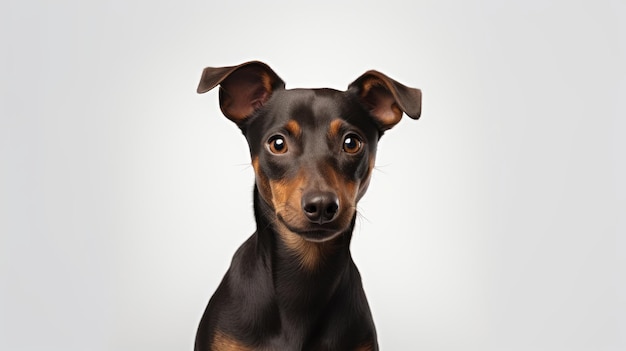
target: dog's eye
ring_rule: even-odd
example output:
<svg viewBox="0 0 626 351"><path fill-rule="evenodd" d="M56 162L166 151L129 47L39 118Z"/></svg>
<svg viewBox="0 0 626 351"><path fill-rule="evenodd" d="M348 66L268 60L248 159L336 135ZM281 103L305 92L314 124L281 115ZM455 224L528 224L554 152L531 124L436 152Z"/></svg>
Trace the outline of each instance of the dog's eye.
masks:
<svg viewBox="0 0 626 351"><path fill-rule="evenodd" d="M345 138L343 144L343 150L348 153L353 154L358 153L361 149L363 144L361 140L357 135L353 134L348 134Z"/></svg>
<svg viewBox="0 0 626 351"><path fill-rule="evenodd" d="M268 147L270 151L271 152L275 154L282 154L286 153L288 149L287 144L285 138L281 135L275 135L270 138L268 142Z"/></svg>

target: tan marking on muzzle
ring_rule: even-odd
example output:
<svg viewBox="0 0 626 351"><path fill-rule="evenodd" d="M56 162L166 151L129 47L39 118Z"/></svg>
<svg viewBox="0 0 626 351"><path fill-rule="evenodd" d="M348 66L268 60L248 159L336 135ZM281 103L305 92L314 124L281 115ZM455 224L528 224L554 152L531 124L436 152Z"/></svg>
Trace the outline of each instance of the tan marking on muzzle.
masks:
<svg viewBox="0 0 626 351"><path fill-rule="evenodd" d="M288 180L269 181L270 187L272 194L272 202L277 216L276 227L281 239L298 260L301 267L307 270L313 270L317 267L327 251L332 249L333 245L332 241L318 243L308 241L298 234L290 230L284 223L288 223L292 227L303 228L310 224L305 216L301 207L301 202L303 190L309 180L305 171L301 171L296 177ZM282 221L278 220L279 214Z"/></svg>

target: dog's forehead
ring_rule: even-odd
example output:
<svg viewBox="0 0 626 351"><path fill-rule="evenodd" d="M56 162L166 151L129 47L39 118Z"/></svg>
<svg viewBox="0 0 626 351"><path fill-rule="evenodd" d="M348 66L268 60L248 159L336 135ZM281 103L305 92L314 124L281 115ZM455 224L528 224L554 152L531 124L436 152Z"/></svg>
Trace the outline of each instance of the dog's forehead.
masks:
<svg viewBox="0 0 626 351"><path fill-rule="evenodd" d="M277 123L282 123L292 120L304 125L320 126L326 124L332 120L343 117L346 113L348 102L347 98L344 92L326 88L322 89L299 89L287 90L276 92L268 105L269 111Z"/></svg>

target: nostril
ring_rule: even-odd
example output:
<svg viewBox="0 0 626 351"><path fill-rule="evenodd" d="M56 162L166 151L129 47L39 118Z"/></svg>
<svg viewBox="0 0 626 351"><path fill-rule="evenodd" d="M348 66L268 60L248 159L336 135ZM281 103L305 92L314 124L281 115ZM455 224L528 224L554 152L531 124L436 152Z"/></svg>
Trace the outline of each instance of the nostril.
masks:
<svg viewBox="0 0 626 351"><path fill-rule="evenodd" d="M330 215L333 216L338 212L338 207L339 209L338 203L333 201L326 206L325 213L326 215Z"/></svg>
<svg viewBox="0 0 626 351"><path fill-rule="evenodd" d="M317 206L315 204L309 203L304 206L304 210L306 213L310 213L313 214L317 212Z"/></svg>

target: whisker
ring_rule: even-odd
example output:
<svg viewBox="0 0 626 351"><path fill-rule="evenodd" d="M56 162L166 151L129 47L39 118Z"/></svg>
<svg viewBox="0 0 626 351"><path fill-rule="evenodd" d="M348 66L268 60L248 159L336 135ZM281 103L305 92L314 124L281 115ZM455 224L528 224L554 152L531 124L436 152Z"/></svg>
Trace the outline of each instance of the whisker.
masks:
<svg viewBox="0 0 626 351"><path fill-rule="evenodd" d="M360 207L357 211L357 217L358 219L366 221L368 223L372 223L372 221L368 219L368 218L363 212L361 208Z"/></svg>
<svg viewBox="0 0 626 351"><path fill-rule="evenodd" d="M386 172L382 169L385 168L391 165L389 164L385 164L387 165L377 165L373 167L373 170L377 172L379 172L383 174L386 174Z"/></svg>

